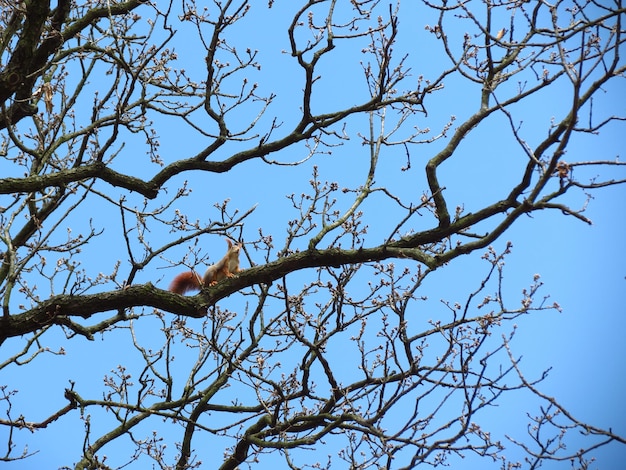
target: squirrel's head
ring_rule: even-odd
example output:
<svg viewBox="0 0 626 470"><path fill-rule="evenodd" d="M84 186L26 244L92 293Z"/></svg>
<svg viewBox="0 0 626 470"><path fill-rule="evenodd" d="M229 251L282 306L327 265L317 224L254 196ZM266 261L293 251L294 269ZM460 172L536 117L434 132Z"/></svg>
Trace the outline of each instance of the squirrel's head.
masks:
<svg viewBox="0 0 626 470"><path fill-rule="evenodd" d="M231 240L227 239L226 240L228 245L228 249L229 253L239 253L240 249L242 248L242 244L241 243L233 244Z"/></svg>

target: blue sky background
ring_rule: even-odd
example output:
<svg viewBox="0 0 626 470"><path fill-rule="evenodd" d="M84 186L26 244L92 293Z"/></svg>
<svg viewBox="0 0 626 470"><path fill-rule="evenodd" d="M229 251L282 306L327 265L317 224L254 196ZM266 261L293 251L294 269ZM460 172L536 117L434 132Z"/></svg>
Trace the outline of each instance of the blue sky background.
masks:
<svg viewBox="0 0 626 470"><path fill-rule="evenodd" d="M520 318L512 347L514 354L524 356L521 365L528 378L538 378L545 369L553 368L539 390L558 399L576 418L626 436L626 374L626 311L625 186L595 190L585 215L594 222L590 226L554 211L537 212L522 218L493 245L500 252L510 240L514 249L506 259L504 291L511 307L519 304L521 293L538 273L545 286L540 291L562 307L562 313L551 310ZM192 193L175 205L192 220L216 219L218 212L213 205L230 198L229 207L243 212L257 203L257 207L245 224L243 239L256 239L259 228L272 236L280 249L288 218L297 217L285 195L307 191L314 164L319 168L320 180L337 181L340 187L356 187L364 182L369 161L366 148L361 147L358 132L367 133L367 116L349 120L345 131L353 140L298 167L270 167L252 160L225 174L182 174L167 184L170 192L187 180ZM0 381L20 390L12 402L30 421L40 421L67 403L62 394L71 379L83 396L97 398L104 377L121 364L141 368L138 356L128 350L129 332L122 329L99 336L92 343L77 337L69 342L59 330L47 331L43 341L51 350L65 349L66 355L41 355L31 365L3 369ZM451 208L460 203L470 212L506 195L527 159L514 142L501 116L496 115L467 138L456 155L442 166L441 178ZM277 2L270 11L257 2L246 19L234 27L228 37L239 49L257 48L262 69L249 75L250 81L259 83L259 94L278 94L260 126L267 125L275 115L284 123L274 137L289 133L298 119L303 72L288 53L286 26L295 8L288 2ZM315 87L314 112L320 113L355 104L367 96L359 62L369 60L360 43L341 42L321 65L321 78ZM53 468L74 463L81 453L83 426L75 410L37 434L23 431L13 436L18 450L27 444L34 457L5 465L7 469ZM88 226L88 218L106 232L86 248L80 260L91 275L111 271L117 259L122 261L122 277L129 269L122 242L118 209L101 200L77 211L67 223L76 233ZM429 298L415 310L426 319L445 318L447 311L440 300L464 302L488 269L480 251L455 260L429 277L421 293ZM408 51L413 79L435 77L446 64L438 40L423 27L436 21L413 2L403 2L400 9L400 32L396 58ZM411 170L401 171L407 160L402 146L384 149L375 185L415 200L427 189L423 168L427 160L448 142L444 140L411 148ZM406 125L431 128L435 135L453 114L456 118L453 129L479 108L480 89L450 76L443 91L434 93L427 104L429 116L416 114ZM533 148L546 134L552 117L561 118L569 103L571 91L565 82L512 108L522 127L521 133ZM615 122L603 128L600 135L576 137L568 149L565 161L614 160L624 150L623 123ZM537 403L525 394L504 395L499 408L484 413L483 427L523 439L526 423L525 413L537 413ZM161 140L160 154L166 164L194 154L211 142L167 119L158 118L153 126ZM130 136L114 167L131 174L150 178L160 167L149 163L143 139ZM390 209L374 198L363 206L369 230L366 246L378 244L388 235ZM181 31L181 37L173 45L186 71L201 81L204 77L203 49L189 46L194 30ZM594 116L623 113L626 88L622 77L603 89L594 102ZM617 469L626 457L626 447L615 445L594 451L598 459L592 468ZM140 273L135 282L152 281L164 289L176 272L164 260ZM142 319L139 329L144 344L159 345L163 338L156 320ZM622 177L626 174L621 167L604 170L575 169L575 177ZM155 225L149 236L155 247L169 242L177 235ZM106 432L113 421L98 411L91 423L94 437ZM269 157L288 162L302 159L307 151L301 146ZM215 238L201 242L213 260L224 252L224 242ZM245 300L235 295L221 302L222 307L241 311ZM576 209L586 202L583 194L572 192L563 200ZM251 144L226 145L214 158L222 158ZM3 344L4 357L23 346L18 338ZM179 429L168 425L158 430L173 440L180 438ZM466 23L451 24L450 36L462 37ZM471 457L461 463L466 468L483 468L484 462ZM108 454L112 464L124 463L117 448ZM125 192L100 184L115 200ZM173 261L186 252L183 247L165 254ZM129 194L129 205L141 205L144 198ZM345 210L351 200L338 194L340 208ZM177 362L193 361L193 354L182 353ZM254 107L241 114L243 127ZM433 225L432 217L423 218L423 229ZM261 469L273 464L274 459L266 459ZM569 441L573 450L584 442ZM501 332L508 333L512 325L506 323ZM254 263L263 262L250 251ZM200 328L202 320L188 320ZM152 423L148 422L143 429L150 433ZM14 171L0 167L2 175ZM202 452L208 462L212 452ZM171 442L169 452L176 455Z"/></svg>

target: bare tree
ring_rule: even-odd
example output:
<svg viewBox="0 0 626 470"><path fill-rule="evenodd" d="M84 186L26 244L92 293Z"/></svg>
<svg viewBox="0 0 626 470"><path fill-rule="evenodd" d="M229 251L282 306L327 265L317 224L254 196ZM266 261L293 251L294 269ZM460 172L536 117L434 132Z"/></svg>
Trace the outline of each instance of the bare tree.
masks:
<svg viewBox="0 0 626 470"><path fill-rule="evenodd" d="M624 77L622 2L503 1L384 4L376 0L278 2L216 1L202 5L192 1L0 1L1 255L2 427L7 438L3 461L33 458L30 448L17 445L25 434L44 435L59 422L77 439L65 465L83 469L120 468L132 462L160 468L234 468L277 461L292 468L410 468L475 456L496 468L536 468L548 460L586 468L598 446L626 444L625 437L580 420L540 389L546 374L527 378L512 342L518 321L541 310L561 308L543 295L537 275L514 301L504 301L503 269L511 244L497 243L520 217L547 210L588 223L584 210L595 189L624 183L623 164L611 156L570 154L580 138L601 138L606 127L623 124L624 117L593 106ZM242 273L187 297L166 291L167 284L180 270L200 269L222 256L224 236L243 242ZM530 410L527 439L497 435L482 424L483 413L509 393L523 393L540 411ZM427 300L429 279L474 251L483 264L467 277L473 286L460 301L453 288L437 310ZM25 390L20 378L48 360L70 380L60 390L42 383L45 417L33 416L19 397ZM122 360L97 381L84 383L94 357L108 353ZM500 196L476 197L476 186L504 180ZM487 160L490 133L498 133L500 161ZM465 178L450 178L451 163L476 172ZM567 447L570 434L587 435L585 447ZM473 139L481 139L484 155L465 146Z"/></svg>

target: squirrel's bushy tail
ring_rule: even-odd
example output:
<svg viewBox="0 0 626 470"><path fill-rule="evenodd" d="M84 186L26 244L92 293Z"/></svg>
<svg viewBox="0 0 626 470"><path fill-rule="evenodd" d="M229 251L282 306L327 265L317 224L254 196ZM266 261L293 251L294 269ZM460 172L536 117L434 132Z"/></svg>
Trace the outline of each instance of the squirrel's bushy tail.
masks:
<svg viewBox="0 0 626 470"><path fill-rule="evenodd" d="M180 274L176 276L170 285L169 288L170 291L181 295L189 291L200 290L201 286L201 280L200 276L196 273L192 271L188 271Z"/></svg>

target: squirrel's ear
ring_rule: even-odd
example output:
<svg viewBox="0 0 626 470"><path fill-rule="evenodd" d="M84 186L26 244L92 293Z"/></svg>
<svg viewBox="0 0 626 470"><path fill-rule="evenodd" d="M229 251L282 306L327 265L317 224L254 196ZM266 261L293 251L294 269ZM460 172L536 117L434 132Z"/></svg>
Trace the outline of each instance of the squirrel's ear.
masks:
<svg viewBox="0 0 626 470"><path fill-rule="evenodd" d="M226 241L228 245L229 250L232 246L233 245L231 240L227 238Z"/></svg>

